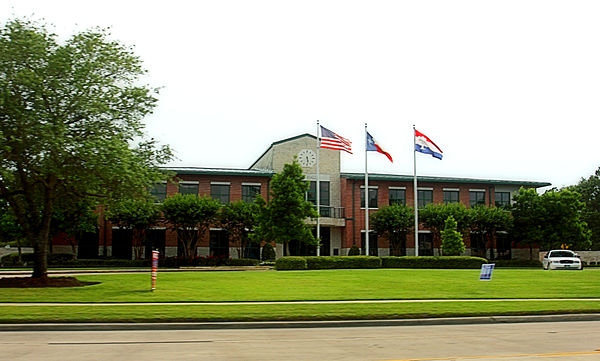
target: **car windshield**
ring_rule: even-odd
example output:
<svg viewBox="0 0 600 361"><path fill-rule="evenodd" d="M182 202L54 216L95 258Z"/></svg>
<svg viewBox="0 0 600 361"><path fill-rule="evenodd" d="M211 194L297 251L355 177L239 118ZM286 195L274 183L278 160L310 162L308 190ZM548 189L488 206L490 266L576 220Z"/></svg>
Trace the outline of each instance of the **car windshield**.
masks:
<svg viewBox="0 0 600 361"><path fill-rule="evenodd" d="M552 252L550 255L550 257L574 257L573 253L565 251L555 251L557 252Z"/></svg>

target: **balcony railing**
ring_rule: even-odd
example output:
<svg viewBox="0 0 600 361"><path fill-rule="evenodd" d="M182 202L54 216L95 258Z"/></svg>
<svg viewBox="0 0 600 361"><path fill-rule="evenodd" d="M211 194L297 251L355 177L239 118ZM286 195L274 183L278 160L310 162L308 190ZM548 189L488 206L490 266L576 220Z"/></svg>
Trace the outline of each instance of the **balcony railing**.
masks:
<svg viewBox="0 0 600 361"><path fill-rule="evenodd" d="M335 218L340 219L344 219L345 217L345 210L343 207L321 206L320 207L320 212L319 212L321 217ZM316 206L314 206L315 208L316 210Z"/></svg>

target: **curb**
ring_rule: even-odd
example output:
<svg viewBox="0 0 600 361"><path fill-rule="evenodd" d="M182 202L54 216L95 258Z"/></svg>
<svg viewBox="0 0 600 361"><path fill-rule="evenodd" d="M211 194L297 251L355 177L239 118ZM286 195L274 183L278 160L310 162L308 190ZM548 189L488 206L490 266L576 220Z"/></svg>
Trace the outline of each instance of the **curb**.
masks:
<svg viewBox="0 0 600 361"><path fill-rule="evenodd" d="M260 322L215 322L193 323L54 323L20 324L0 324L0 332L66 331L128 331L151 330L200 330L223 329L264 329L287 328L322 328L345 327L375 327L408 326L455 325L508 323L562 322L600 321L600 314L566 314L564 315L501 316L448 318L414 319L378 320L348 320L326 321L282 321Z"/></svg>

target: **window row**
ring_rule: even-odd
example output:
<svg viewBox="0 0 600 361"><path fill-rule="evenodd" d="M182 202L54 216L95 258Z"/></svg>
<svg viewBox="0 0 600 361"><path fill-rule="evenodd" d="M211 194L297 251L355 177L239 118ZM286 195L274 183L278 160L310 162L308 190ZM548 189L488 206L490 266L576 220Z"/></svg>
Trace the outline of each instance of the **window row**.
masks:
<svg viewBox="0 0 600 361"><path fill-rule="evenodd" d="M406 205L406 189L396 188L389 188L389 205ZM422 208L429 204L433 204L433 190L429 189L419 189L417 195L418 207ZM471 208L478 205L485 205L486 194L485 190L471 190L469 193L469 204ZM459 189L443 189L443 204L460 203ZM506 207L510 205L510 192L495 192L495 205L498 207ZM370 209L378 208L378 187L369 187L369 193L368 204ZM365 208L365 195L364 188L360 188L360 196L361 208Z"/></svg>
<svg viewBox="0 0 600 361"><path fill-rule="evenodd" d="M217 200L223 204L230 203L230 191L231 185L227 183L211 183L210 190L210 197ZM242 201L250 203L254 201L257 195L261 193L261 184L242 184L241 188L242 194ZM178 185L178 193L185 195L190 194L195 195L199 195L199 184L195 182L180 182ZM161 202L165 200L167 194L166 189L166 183L158 183L150 191L151 195L158 201Z"/></svg>

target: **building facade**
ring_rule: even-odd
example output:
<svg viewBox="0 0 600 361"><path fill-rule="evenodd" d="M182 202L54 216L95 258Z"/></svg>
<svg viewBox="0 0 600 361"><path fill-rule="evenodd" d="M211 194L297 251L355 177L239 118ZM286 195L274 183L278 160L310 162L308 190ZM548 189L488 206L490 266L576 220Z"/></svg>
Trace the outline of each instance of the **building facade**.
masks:
<svg viewBox="0 0 600 361"><path fill-rule="evenodd" d="M251 202L257 193L268 201L270 193L269 187L272 176L282 170L285 164L297 160L311 186L306 198L316 204L316 182L318 173L320 196L320 232L321 240L320 255L329 256L347 255L353 244L365 250L365 202L364 173L342 173L340 165L340 150L318 149L316 136L304 134L275 142L247 169L199 168L189 167L167 168L176 174L171 181L156 186L152 192L158 201L177 193L209 196L224 203L242 200ZM432 203L437 204L459 202L471 207L475 205L500 206L509 204L513 195L521 187L537 188L550 185L549 183L537 182L419 176L417 185L419 207ZM132 259L131 231L114 226L100 214L99 231L95 234L86 235L74 243L58 239L53 242L53 253L76 252L81 259L102 256ZM369 189L366 193L369 198L369 215L380 208L392 204L405 204L412 207L414 200L413 177L406 175L382 174L369 174ZM215 226L199 237L197 256L243 257L239 249L231 245L224 231ZM176 233L164 225L157 225L146 234L148 240L144 256L149 257L151 250L158 248L163 256L170 257L180 255ZM389 240L369 232L369 255L415 255L414 234L408 234L400 250L390 251ZM499 237L494 251L495 255L505 258L529 258L529 251L516 248L511 240ZM419 255L439 255L439 246L429 230L419 227ZM290 251L291 255L316 255L317 249L290 240ZM466 237L467 255L488 256L475 237ZM259 258L260 248L257 244L243 256ZM276 245L277 256L284 254L281 245ZM306 220L311 224L316 224L316 220Z"/></svg>

